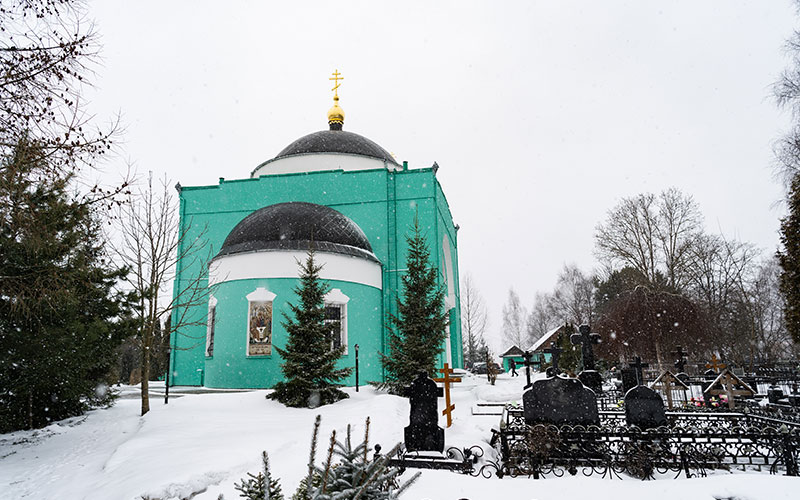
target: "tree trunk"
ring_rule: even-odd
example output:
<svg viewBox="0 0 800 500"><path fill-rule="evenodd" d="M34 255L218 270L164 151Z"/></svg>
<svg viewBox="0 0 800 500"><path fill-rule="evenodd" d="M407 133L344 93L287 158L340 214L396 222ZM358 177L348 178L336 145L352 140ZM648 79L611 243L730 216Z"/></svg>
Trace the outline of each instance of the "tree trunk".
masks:
<svg viewBox="0 0 800 500"><path fill-rule="evenodd" d="M149 385L150 363L150 349L151 333L149 325L143 330L142 349L141 372L141 416L145 415L150 410L149 397Z"/></svg>

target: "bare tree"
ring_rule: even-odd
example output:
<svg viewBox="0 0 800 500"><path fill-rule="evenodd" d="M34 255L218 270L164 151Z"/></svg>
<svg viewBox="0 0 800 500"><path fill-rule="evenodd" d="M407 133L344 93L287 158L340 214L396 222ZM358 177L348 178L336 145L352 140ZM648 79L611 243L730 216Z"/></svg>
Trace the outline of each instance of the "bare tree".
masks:
<svg viewBox="0 0 800 500"><path fill-rule="evenodd" d="M595 237L597 257L609 270L627 266L637 270L654 286L663 285L675 291L680 291L685 284L690 251L702 227L702 216L696 203L691 197L672 187L656 196L650 193L640 194L632 198L623 198L617 206L610 210L605 222L597 226Z"/></svg>
<svg viewBox="0 0 800 500"><path fill-rule="evenodd" d="M503 307L502 312L503 316L502 320L503 324L502 339L508 344L507 348L513 345L523 349L530 341L527 331L526 325L527 313L519 298L518 294L511 288L509 290L508 302Z"/></svg>
<svg viewBox="0 0 800 500"><path fill-rule="evenodd" d="M552 296L546 293L537 293L530 313L527 319L527 329L529 338L533 343L560 323L560 318L554 312L551 302ZM519 346L524 349L526 347Z"/></svg>
<svg viewBox="0 0 800 500"><path fill-rule="evenodd" d="M121 206L119 213L121 236L113 249L120 262L131 269L126 280L138 297L137 314L139 335L141 340L141 380L142 416L149 411L149 390L150 366L154 339L159 328L161 336L168 338L174 333L194 324L205 324L205 317L199 318L190 316L190 310L195 306L207 304L211 291L205 284L205 276L202 271L185 282L175 283L179 288L169 296L164 295L172 281L179 261L184 268L207 269L208 257L205 253L205 239L202 233L198 238L186 238L186 233L180 233L176 203L165 178L159 185L154 185L151 171L146 187L139 190L132 202ZM173 310L178 310L178 315L165 322Z"/></svg>
<svg viewBox="0 0 800 500"><path fill-rule="evenodd" d="M551 315L557 318L556 324L563 323L570 323L574 325L579 325L593 322L595 311L594 278L586 275L574 264L565 264L558 276L556 286L549 300Z"/></svg>
<svg viewBox="0 0 800 500"><path fill-rule="evenodd" d="M480 361L481 352L485 346L484 334L488 324L488 313L483 299L473 281L471 276L468 272L463 279L461 289L462 327L463 346L467 363L471 367L475 362Z"/></svg>

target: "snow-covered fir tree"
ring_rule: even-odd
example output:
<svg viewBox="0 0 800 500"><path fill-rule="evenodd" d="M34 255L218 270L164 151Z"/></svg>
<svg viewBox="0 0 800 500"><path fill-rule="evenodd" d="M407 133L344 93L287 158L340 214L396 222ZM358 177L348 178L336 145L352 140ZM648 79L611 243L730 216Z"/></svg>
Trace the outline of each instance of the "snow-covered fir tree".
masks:
<svg viewBox="0 0 800 500"><path fill-rule="evenodd" d="M448 313L444 307L444 290L437 282L437 272L430 263L430 252L416 216L411 234L406 237L408 245L407 272L402 278L404 289L404 296L397 299L397 314L388 315L392 326L388 340L388 355L382 355L382 361L385 371L385 382L379 386L399 395L403 388L412 382L420 371L424 371L430 375L434 375L437 356L442 352L447 333Z"/></svg>
<svg viewBox="0 0 800 500"><path fill-rule="evenodd" d="M300 284L295 290L299 300L299 304L288 304L294 318L284 314L283 325L288 333L288 340L284 349L274 347L285 362L280 366L286 379L276 384L270 398L275 399L288 406L297 407L310 407L310 398L318 393L320 405L328 404L348 397L346 393L337 388L337 382L348 376L353 368L336 368L337 362L344 353L345 347L333 348L331 338L331 325L325 323L325 313L324 298L329 289L328 285L319 278L321 267L314 263L314 249L309 249L306 261L300 265Z"/></svg>

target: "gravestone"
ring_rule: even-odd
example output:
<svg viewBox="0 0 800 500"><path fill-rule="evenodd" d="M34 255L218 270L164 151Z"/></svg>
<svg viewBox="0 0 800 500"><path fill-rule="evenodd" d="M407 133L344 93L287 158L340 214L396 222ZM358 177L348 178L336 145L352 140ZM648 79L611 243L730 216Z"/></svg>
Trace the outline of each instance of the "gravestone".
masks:
<svg viewBox="0 0 800 500"><path fill-rule="evenodd" d="M444 430L438 426L438 402L437 398L442 396L442 391L433 380L429 378L425 372L420 372L418 376L406 389L405 395L410 399L410 424L404 430L405 446L408 451L435 451L442 452L444 448Z"/></svg>
<svg viewBox="0 0 800 500"><path fill-rule="evenodd" d="M602 393L602 377L595 369L594 355L592 346L601 342L600 335L596 333L591 333L591 329L589 325L584 324L579 326L579 333L571 335L570 340L573 345L581 345L583 369L578 377L584 385L597 393Z"/></svg>
<svg viewBox="0 0 800 500"><path fill-rule="evenodd" d="M782 389L776 386L771 386L768 390L767 394L768 398L768 402L772 404L779 404L784 397L784 393Z"/></svg>
<svg viewBox="0 0 800 500"><path fill-rule="evenodd" d="M655 390L645 386L640 385L633 388L627 392L624 399L625 403L625 409L626 421L629 426L636 426L642 429L647 429L667 425L663 399Z"/></svg>
<svg viewBox="0 0 800 500"><path fill-rule="evenodd" d="M637 377L635 369L631 368L624 368L620 371L622 383L622 389L623 393L627 393L629 390L638 385L637 381Z"/></svg>
<svg viewBox="0 0 800 500"><path fill-rule="evenodd" d="M556 376L545 379L536 380L529 389L524 392L523 397L524 414L526 423L530 425L541 424L568 425L599 425L600 422L595 393L583 385L578 379L561 376Z"/></svg>

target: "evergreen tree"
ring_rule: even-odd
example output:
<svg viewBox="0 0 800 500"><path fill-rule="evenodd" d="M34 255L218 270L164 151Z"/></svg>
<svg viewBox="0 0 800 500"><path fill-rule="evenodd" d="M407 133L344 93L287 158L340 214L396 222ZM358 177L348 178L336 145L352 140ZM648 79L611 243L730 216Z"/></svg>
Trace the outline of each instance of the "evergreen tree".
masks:
<svg viewBox="0 0 800 500"><path fill-rule="evenodd" d="M346 346L332 349L331 325L325 323L324 296L330 289L319 277L320 266L314 263L314 251L310 248L305 264L300 264L300 283L295 290L299 300L299 305L289 304L294 319L284 313L283 325L288 333L288 340L284 349L275 347L285 362L280 365L286 380L276 384L270 398L275 399L288 406L297 407L308 407L312 394L319 393L319 404L329 404L349 396L337 388L336 383L349 375L353 368L337 368L336 364L344 353Z"/></svg>
<svg viewBox="0 0 800 500"><path fill-rule="evenodd" d="M385 371L385 382L378 386L389 389L391 393L400 394L403 388L412 382L420 371L424 371L431 376L435 375L436 358L443 351L443 343L447 336L448 314L444 307L444 290L437 282L437 272L429 263L430 254L417 217L415 217L411 235L406 237L409 249L406 263L407 271L402 280L405 292L403 298L397 298L397 314L389 314L391 327L388 340L389 354L380 354Z"/></svg>
<svg viewBox="0 0 800 500"><path fill-rule="evenodd" d="M786 328L791 335L795 342L800 342L800 174L796 174L792 182L787 196L788 206L788 215L781 220L781 241L783 248L777 255L782 271L780 278L779 287L784 299L784 317Z"/></svg>
<svg viewBox="0 0 800 500"><path fill-rule="evenodd" d="M52 421L79 414L95 403L105 402L110 394L105 390L106 376L114 363L114 348L131 332L124 320L127 316L125 297L115 291L114 285L123 274L111 268L99 237L99 224L94 205L79 198L70 188L73 174L49 167L37 141L21 140L11 157L0 158L0 275L0 433L15 429L42 427Z"/></svg>
<svg viewBox="0 0 800 500"><path fill-rule="evenodd" d="M247 472L249 478L242 479L240 483L235 485L235 489L241 493L240 496L249 500L285 500L278 479L273 479L271 475L269 463L269 458L265 450L262 453L262 470L256 475ZM269 488L266 487L269 483Z"/></svg>

